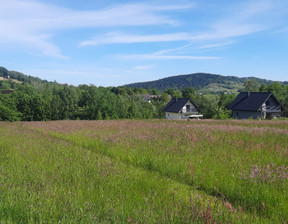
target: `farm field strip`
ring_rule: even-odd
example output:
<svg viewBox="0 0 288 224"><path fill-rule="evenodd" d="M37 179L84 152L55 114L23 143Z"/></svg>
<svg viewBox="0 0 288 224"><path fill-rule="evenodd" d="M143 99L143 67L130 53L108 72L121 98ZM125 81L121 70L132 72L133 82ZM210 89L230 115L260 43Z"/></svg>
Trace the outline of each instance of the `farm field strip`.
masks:
<svg viewBox="0 0 288 224"><path fill-rule="evenodd" d="M49 135L44 132L35 131L30 128L33 123L8 123L0 122L0 133L0 221L6 223L85 223L89 222L106 223L114 222L143 223L210 223L219 222L226 223L230 222L241 223L252 219L269 223L268 219L248 214L242 211L233 211L230 204L225 204L221 201L189 186L159 175L157 172L153 172L122 163L118 160L104 156L96 152Z"/></svg>
<svg viewBox="0 0 288 224"><path fill-rule="evenodd" d="M283 122L263 123L263 127L256 127L259 121L245 121L249 127L237 126L233 128L230 124L240 123L230 121L228 125L224 122L219 124L220 121L214 122L191 122L145 121L106 121L86 122L81 121L69 122L28 123L24 124L40 129L53 135L72 142L78 146L86 147L93 151L109 156L124 163L143 168L149 171L157 171L160 175L188 185L209 195L216 196L232 210L246 211L252 214L279 222L287 220L287 183L288 171L287 166L288 148L287 129L283 128Z"/></svg>

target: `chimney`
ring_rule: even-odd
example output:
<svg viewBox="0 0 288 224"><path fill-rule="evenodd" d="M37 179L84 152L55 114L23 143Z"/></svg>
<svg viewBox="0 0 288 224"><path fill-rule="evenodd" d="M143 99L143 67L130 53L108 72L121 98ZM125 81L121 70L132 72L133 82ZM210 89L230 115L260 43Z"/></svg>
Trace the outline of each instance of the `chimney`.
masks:
<svg viewBox="0 0 288 224"><path fill-rule="evenodd" d="M250 92L249 90L247 93L247 97L249 98L251 93Z"/></svg>

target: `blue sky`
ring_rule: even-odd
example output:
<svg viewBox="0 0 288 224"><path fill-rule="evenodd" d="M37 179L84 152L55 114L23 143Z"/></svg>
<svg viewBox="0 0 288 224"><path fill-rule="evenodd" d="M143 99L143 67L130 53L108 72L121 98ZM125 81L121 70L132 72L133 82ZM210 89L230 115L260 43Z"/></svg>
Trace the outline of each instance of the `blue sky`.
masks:
<svg viewBox="0 0 288 224"><path fill-rule="evenodd" d="M82 0L0 0L0 66L51 81L76 85L83 84L93 84L97 86L117 86L130 83L155 80L174 75L202 72L243 77L251 76L280 81L288 81L288 0L239 0L235 1L227 0L147 0L143 1L131 0Z"/></svg>

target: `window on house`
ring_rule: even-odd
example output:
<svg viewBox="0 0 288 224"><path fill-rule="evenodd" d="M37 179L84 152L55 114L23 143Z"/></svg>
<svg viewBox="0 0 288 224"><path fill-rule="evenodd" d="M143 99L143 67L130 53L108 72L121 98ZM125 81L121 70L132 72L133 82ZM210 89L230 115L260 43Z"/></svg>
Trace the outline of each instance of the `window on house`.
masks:
<svg viewBox="0 0 288 224"><path fill-rule="evenodd" d="M186 111L189 112L190 110L190 105L186 105Z"/></svg>
<svg viewBox="0 0 288 224"><path fill-rule="evenodd" d="M266 106L270 106L270 101L268 101L270 100L266 101Z"/></svg>

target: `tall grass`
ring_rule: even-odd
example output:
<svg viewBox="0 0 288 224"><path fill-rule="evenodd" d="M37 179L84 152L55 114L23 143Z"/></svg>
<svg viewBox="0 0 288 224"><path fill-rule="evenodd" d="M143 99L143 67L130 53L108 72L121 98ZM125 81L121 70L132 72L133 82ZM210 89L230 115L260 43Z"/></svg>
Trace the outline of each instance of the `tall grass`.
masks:
<svg viewBox="0 0 288 224"><path fill-rule="evenodd" d="M0 223L7 223L214 223L234 221L240 223L249 219L249 215L242 212L236 214L227 209L221 201L176 180L165 177L160 172L154 172L123 162L117 158L107 156L99 150L99 152L85 145L72 143L58 134L47 135L46 131L40 132L26 127L40 124L38 123L0 123ZM40 125L48 125L47 130L52 127L60 131L70 132L64 129L78 123L68 122L66 128L61 123L44 123ZM109 149L109 145L98 142L97 147L105 146L104 151ZM260 220L257 216L253 218ZM86 138L82 136L78 139Z"/></svg>
<svg viewBox="0 0 288 224"><path fill-rule="evenodd" d="M69 121L14 123L0 123L0 221L6 223L87 223L91 222L102 223L241 223L284 223L288 221L287 213L288 209L288 159L288 122L228 121L204 121L186 122L164 121L127 121Z"/></svg>
<svg viewBox="0 0 288 224"><path fill-rule="evenodd" d="M284 121L265 122L261 121L198 121L194 122L142 121L129 121L71 122L56 123L62 127L54 130L54 123L39 123L34 125L51 132L61 138L78 145L128 164L151 171L156 171L163 177L167 177L180 183L188 185L208 195L218 197L230 211L245 211L251 214L256 214L263 218L267 218L274 222L284 222L288 220L287 214L288 208L288 159L288 123Z"/></svg>

